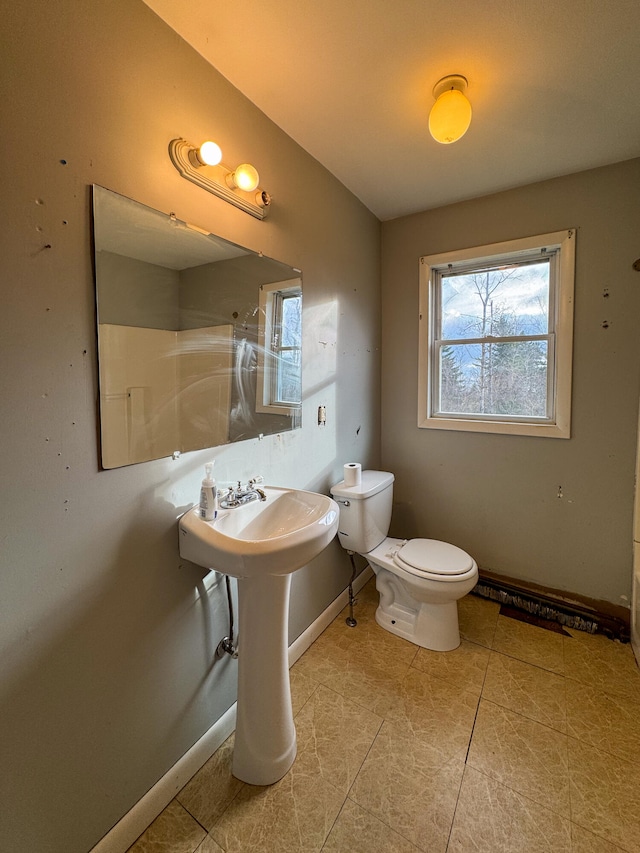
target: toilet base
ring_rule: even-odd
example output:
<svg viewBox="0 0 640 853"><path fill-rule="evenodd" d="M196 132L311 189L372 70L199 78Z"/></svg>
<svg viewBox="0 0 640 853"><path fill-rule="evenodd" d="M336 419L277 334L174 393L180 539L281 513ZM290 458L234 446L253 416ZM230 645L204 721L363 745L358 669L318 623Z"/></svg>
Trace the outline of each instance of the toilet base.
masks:
<svg viewBox="0 0 640 853"><path fill-rule="evenodd" d="M416 611L395 602L385 609L382 600L375 613L376 622L386 630L424 648L435 651L450 651L456 649L460 644L457 601L431 604L424 601Z"/></svg>
<svg viewBox="0 0 640 853"><path fill-rule="evenodd" d="M419 646L434 651L452 651L460 645L460 639L457 601L472 589L477 581L477 569L466 580L453 582L439 581L433 582L422 579L416 584L412 577L407 575L402 579L395 572L392 559L379 551L368 555L370 565L376 576L376 588L381 598L376 613L376 621L382 628ZM385 544L381 551L387 550L389 544ZM382 566L383 560L390 568ZM393 539L385 542L393 544Z"/></svg>

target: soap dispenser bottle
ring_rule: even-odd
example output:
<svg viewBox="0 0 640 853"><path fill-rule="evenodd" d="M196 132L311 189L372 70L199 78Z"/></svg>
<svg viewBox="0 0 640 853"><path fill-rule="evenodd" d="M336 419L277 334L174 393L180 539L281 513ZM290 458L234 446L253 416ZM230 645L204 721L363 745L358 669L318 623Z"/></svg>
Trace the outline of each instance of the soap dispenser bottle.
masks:
<svg viewBox="0 0 640 853"><path fill-rule="evenodd" d="M205 464L205 477L202 482L200 494L199 513L200 517L206 521L210 521L214 520L217 514L217 492L215 479L212 476L214 462Z"/></svg>

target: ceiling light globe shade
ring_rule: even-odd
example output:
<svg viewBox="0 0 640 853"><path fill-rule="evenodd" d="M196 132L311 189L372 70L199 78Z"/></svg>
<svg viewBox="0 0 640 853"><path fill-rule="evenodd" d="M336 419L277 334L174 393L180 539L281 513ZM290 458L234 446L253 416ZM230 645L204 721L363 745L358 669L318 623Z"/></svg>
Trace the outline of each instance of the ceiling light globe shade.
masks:
<svg viewBox="0 0 640 853"><path fill-rule="evenodd" d="M471 104L464 94L456 89L449 89L440 95L433 106L429 118L429 131L434 139L443 144L450 144L460 139L466 132L470 125L472 114Z"/></svg>
<svg viewBox="0 0 640 853"><path fill-rule="evenodd" d="M220 164L222 157L222 152L220 147L213 141L206 141L198 148L198 158L204 165L214 166Z"/></svg>
<svg viewBox="0 0 640 853"><path fill-rule="evenodd" d="M233 174L233 180L236 186L240 189L249 192L255 190L259 184L259 175L256 169L251 164L242 164L238 166Z"/></svg>

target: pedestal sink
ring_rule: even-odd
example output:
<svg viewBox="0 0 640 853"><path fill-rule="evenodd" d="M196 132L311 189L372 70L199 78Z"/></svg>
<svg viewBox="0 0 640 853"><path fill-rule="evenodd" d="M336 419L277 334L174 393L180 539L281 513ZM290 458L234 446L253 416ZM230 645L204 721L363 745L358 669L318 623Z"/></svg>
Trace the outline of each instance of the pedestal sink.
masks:
<svg viewBox="0 0 640 853"><path fill-rule="evenodd" d="M221 510L213 522L200 519L197 506L186 513L179 521L180 555L201 566L217 570L238 579L239 634L237 722L232 772L239 780L256 785L269 785L281 778L292 765L296 754L296 737L291 704L288 663L288 615L291 574L317 556L336 535L338 524L338 507L331 498L312 492L266 486L262 490L267 500L255 500L237 507Z"/></svg>

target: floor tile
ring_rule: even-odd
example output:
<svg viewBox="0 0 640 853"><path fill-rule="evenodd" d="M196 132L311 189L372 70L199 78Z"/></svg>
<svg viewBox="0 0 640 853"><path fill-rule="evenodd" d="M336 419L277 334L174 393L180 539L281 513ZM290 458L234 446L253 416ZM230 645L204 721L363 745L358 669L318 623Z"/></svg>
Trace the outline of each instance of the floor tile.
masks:
<svg viewBox="0 0 640 853"><path fill-rule="evenodd" d="M467 764L541 805L565 817L570 818L570 807L567 740L566 736L536 722L483 699L480 704L468 757Z"/></svg>
<svg viewBox="0 0 640 853"><path fill-rule="evenodd" d="M291 698L294 717L301 709L318 687L319 682L301 669L293 667L289 671Z"/></svg>
<svg viewBox="0 0 640 853"><path fill-rule="evenodd" d="M413 661L412 666L428 674L438 677L467 691L475 692L479 695L482 689L488 662L491 651L484 646L462 639L459 647L455 650L443 653L420 648Z"/></svg>
<svg viewBox="0 0 640 853"><path fill-rule="evenodd" d="M500 609L500 605L496 602L485 599L470 593L458 601L459 628L461 637L489 648L492 644Z"/></svg>
<svg viewBox="0 0 640 853"><path fill-rule="evenodd" d="M640 766L636 763L623 760L569 737L569 761L571 788L571 803L572 821L582 827L632 853L640 851L640 810L638 806L640 786Z"/></svg>
<svg viewBox="0 0 640 853"><path fill-rule="evenodd" d="M572 853L619 853L624 849L607 841L580 827L573 823L571 828L572 836Z"/></svg>
<svg viewBox="0 0 640 853"><path fill-rule="evenodd" d="M210 837L212 836L207 835L203 842L197 849L194 853L225 853L221 847Z"/></svg>
<svg viewBox="0 0 640 853"><path fill-rule="evenodd" d="M533 853L572 853L570 824L568 820L536 803L468 766L465 770L447 853Z"/></svg>
<svg viewBox="0 0 640 853"><path fill-rule="evenodd" d="M570 630L571 637L564 637L564 649L566 672L567 677L608 693L619 695L640 702L640 672L630 645L612 641L600 635L592 635L582 632Z"/></svg>
<svg viewBox="0 0 640 853"><path fill-rule="evenodd" d="M177 795L176 799L205 829L210 830L242 786L242 782L233 777L231 773L234 739L233 734L212 756Z"/></svg>
<svg viewBox="0 0 640 853"><path fill-rule="evenodd" d="M444 680L412 668L407 674L401 685L398 695L386 715L386 719L395 725L404 726L416 737L424 743L436 747L447 755L464 761L471 737L478 704L478 696L473 692L467 692Z"/></svg>
<svg viewBox="0 0 640 853"><path fill-rule="evenodd" d="M564 675L563 636L537 626L499 615L493 640L492 648L496 651L525 662Z"/></svg>
<svg viewBox="0 0 640 853"><path fill-rule="evenodd" d="M322 636L299 660L293 668L312 677L322 684L381 716L385 714L397 696L402 679L409 669L409 662L393 659L378 662L370 657L366 650L357 646L347 651L322 641Z"/></svg>
<svg viewBox="0 0 640 853"><path fill-rule="evenodd" d="M129 849L128 853L194 853L205 837L207 833L188 812L178 803L174 800L160 814L137 841Z"/></svg>
<svg viewBox="0 0 640 853"><path fill-rule="evenodd" d="M363 808L422 850L431 853L444 853L452 821L464 767L463 762L421 741L400 725L385 722L351 790L350 797Z"/></svg>
<svg viewBox="0 0 640 853"><path fill-rule="evenodd" d="M568 735L624 759L632 760L640 764L640 708L637 701L618 695L605 693L588 685L566 679Z"/></svg>
<svg viewBox="0 0 640 853"><path fill-rule="evenodd" d="M483 698L550 727L560 732L566 732L566 711L565 678L550 671L492 651L482 692Z"/></svg>
<svg viewBox="0 0 640 853"><path fill-rule="evenodd" d="M323 779L332 784L346 796L384 720L372 712L321 685L306 704L295 720L298 750L296 765L308 775Z"/></svg>
<svg viewBox="0 0 640 853"><path fill-rule="evenodd" d="M470 594L458 602L462 643L454 652L440 653L424 650L382 629L375 621L378 596L373 579L358 594L355 629L345 625L346 607L289 672L298 739L298 755L292 769L275 785L263 788L245 785L231 776L233 737L224 744L135 843L129 853L412 853L544 853L614 853L640 851L640 673L629 646L569 629L569 637L499 615L500 605Z"/></svg>
<svg viewBox="0 0 640 853"><path fill-rule="evenodd" d="M316 775L302 770L295 764L282 780L269 787L244 786L210 832L213 839L228 853L303 853L313 853L320 851L343 805L344 795L333 786Z"/></svg>
<svg viewBox="0 0 640 853"><path fill-rule="evenodd" d="M392 659L410 664L418 651L418 647L407 640L394 634L377 624L374 617L378 605L366 605L355 614L358 624L354 627L348 626L342 617L348 615L348 609L343 611L340 617L334 620L323 633L320 639L321 643L349 652L362 652L367 654L373 662L381 665Z"/></svg>
<svg viewBox="0 0 640 853"><path fill-rule="evenodd" d="M323 853L418 853L420 849L352 801L347 799L337 820L322 849Z"/></svg>

